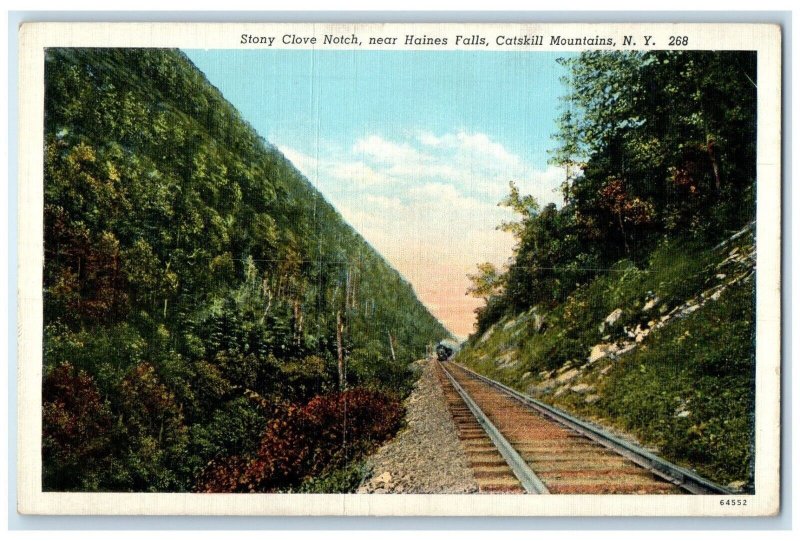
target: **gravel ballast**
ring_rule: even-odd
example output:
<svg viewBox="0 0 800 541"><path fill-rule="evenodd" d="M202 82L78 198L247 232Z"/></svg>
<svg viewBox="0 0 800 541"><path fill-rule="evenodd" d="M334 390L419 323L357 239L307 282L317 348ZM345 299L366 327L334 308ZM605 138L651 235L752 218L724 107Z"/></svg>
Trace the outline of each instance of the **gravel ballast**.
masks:
<svg viewBox="0 0 800 541"><path fill-rule="evenodd" d="M429 360L417 361L422 369L422 374L405 404L407 427L400 431L395 438L380 448L367 462L373 474L358 488L358 493L415 493L422 494L445 493L449 494L477 492L478 487L469 465L435 373L434 363Z"/></svg>

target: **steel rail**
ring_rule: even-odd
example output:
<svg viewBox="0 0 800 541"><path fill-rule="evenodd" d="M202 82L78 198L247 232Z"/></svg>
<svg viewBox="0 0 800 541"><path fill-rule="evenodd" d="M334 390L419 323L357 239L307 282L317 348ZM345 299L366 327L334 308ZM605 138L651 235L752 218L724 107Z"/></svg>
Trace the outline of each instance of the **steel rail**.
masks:
<svg viewBox="0 0 800 541"><path fill-rule="evenodd" d="M498 450L528 494L549 494L549 490L545 485L497 428L488 418L477 404L441 363L437 361L450 382Z"/></svg>
<svg viewBox="0 0 800 541"><path fill-rule="evenodd" d="M590 424L556 408L513 389L499 382L477 373L461 364L449 361L472 377L504 392L530 408L574 430L584 436L612 450L653 473L659 477L676 485L693 494L733 494L733 492L687 469L669 462L639 446L615 436L599 427Z"/></svg>

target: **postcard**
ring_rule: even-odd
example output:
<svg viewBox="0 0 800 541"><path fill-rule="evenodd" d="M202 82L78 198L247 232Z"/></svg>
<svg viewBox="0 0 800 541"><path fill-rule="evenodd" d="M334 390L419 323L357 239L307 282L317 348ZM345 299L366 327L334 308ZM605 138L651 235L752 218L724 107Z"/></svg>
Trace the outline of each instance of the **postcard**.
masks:
<svg viewBox="0 0 800 541"><path fill-rule="evenodd" d="M19 191L18 510L25 514L551 516L764 516L778 513L780 484L781 28L765 24L27 23L20 29Z"/></svg>

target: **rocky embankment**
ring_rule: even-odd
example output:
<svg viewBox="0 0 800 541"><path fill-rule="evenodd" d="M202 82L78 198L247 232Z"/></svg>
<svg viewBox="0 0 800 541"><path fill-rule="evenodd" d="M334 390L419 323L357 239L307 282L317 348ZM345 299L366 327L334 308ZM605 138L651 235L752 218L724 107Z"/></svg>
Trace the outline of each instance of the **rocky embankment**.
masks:
<svg viewBox="0 0 800 541"><path fill-rule="evenodd" d="M652 253L648 264L637 268L625 262L613 269L620 273L603 275L575 291L557 307L535 307L518 314L505 316L459 352L456 360L485 375L628 439L737 492L752 490L752 461L754 382L753 330L755 318L753 300L757 252L751 224L715 247L701 248L691 245L665 243Z"/></svg>
<svg viewBox="0 0 800 541"><path fill-rule="evenodd" d="M526 392L533 396L551 395L556 398L567 393L576 393L584 396L584 401L589 404L601 399L595 392L595 385L582 381L585 373L599 371L600 378L606 375L620 357L636 349L653 332L700 309L708 303L718 300L727 289L753 278L755 270L755 246L751 244L731 248L723 260L716 264L715 272L704 290L699 294L674 307L668 307L658 296L648 295L639 311L639 318L648 322L630 327L622 327L621 337L610 341L611 335L602 337L607 340L593 346L588 357L581 362L569 361L560 368L539 373L539 381L526 386ZM600 324L600 332L606 332L615 327L623 314L623 308L616 308ZM688 411L678 407L676 416L688 416ZM718 247L725 248L725 242Z"/></svg>
<svg viewBox="0 0 800 541"><path fill-rule="evenodd" d="M423 372L406 402L407 414L407 426L392 440L379 449L367 462L373 474L358 488L358 493L420 493L424 494L439 493L469 493L477 491L477 484L468 463L435 373L432 360L417 361Z"/></svg>

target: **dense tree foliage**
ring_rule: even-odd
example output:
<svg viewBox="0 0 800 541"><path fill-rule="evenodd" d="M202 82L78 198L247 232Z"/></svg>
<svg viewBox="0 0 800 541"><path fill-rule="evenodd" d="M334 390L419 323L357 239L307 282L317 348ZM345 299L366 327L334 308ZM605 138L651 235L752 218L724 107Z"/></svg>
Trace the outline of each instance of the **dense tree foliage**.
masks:
<svg viewBox="0 0 800 541"><path fill-rule="evenodd" d="M521 196L513 184L510 196L503 202L521 217L518 223L499 226L513 233L519 243L506 271L493 276L482 269L473 278L473 293L487 299L486 305L478 311L478 335L507 313L517 313L536 305L555 306L577 287L596 277L599 269L607 269L623 258L642 265L659 241L667 236L711 244L736 231L755 217L756 118L756 54L748 52L665 51L641 52L589 52L562 61L569 69L568 86L552 161L565 169L564 205L540 208L530 196ZM503 286L486 295L487 278Z"/></svg>
<svg viewBox="0 0 800 541"><path fill-rule="evenodd" d="M53 490L190 490L209 464L264 456L263 443L278 405L304 404L318 396L358 386L373 388L369 404L390 403L409 388L409 363L423 352L425 345L448 334L417 300L412 289L341 217L277 150L262 140L182 53L153 49L50 49L46 55L45 153L44 386L44 489ZM261 479L259 486L274 488L281 483ZM320 444L315 449L324 458L331 451ZM354 444L353 454L370 446Z"/></svg>
<svg viewBox="0 0 800 541"><path fill-rule="evenodd" d="M493 378L576 415L630 435L666 457L736 491L754 491L755 324L754 236L756 161L756 55L750 52L655 51L651 52L587 52L564 61L569 71L553 162L564 169L563 204L540 207L534 199L521 195L512 182L510 196L501 202L516 213L519 221L499 227L516 235L516 250L504 269L480 265L470 292L487 300L478 311L478 329L457 359Z"/></svg>

